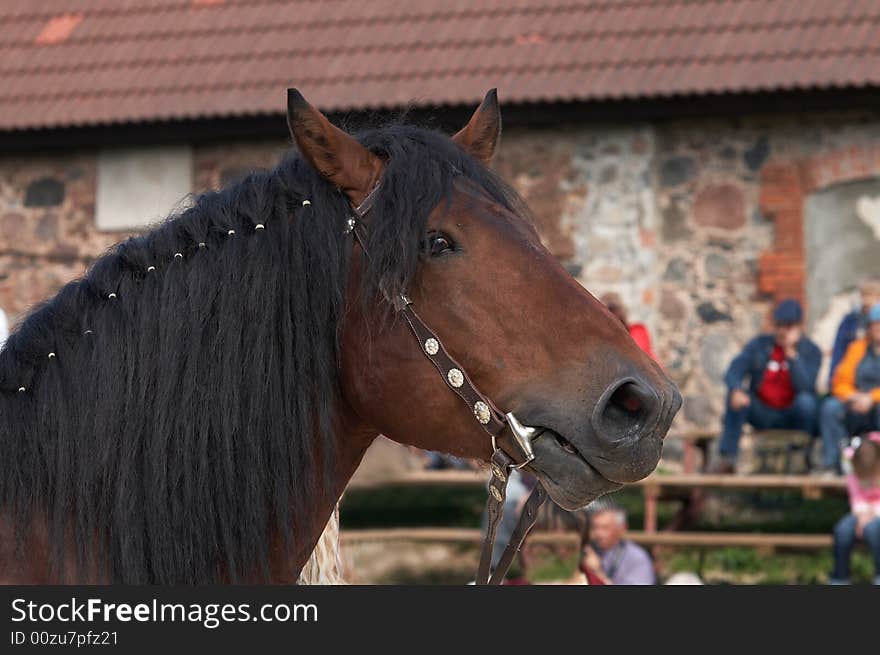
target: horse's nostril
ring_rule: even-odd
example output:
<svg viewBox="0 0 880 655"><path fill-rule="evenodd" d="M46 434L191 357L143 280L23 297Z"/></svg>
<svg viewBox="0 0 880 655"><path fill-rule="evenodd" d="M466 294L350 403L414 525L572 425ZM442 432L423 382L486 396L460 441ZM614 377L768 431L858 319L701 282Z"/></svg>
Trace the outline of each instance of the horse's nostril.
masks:
<svg viewBox="0 0 880 655"><path fill-rule="evenodd" d="M635 383L631 382L627 382L619 387L612 395L609 399L609 405L617 405L630 413L637 413L642 407L642 400L634 391Z"/></svg>
<svg viewBox="0 0 880 655"><path fill-rule="evenodd" d="M603 407L598 407L594 419L594 426L600 434L613 438L619 437L637 432L649 425L657 412L659 403L655 395L650 388L634 380L629 380L619 384L607 398Z"/></svg>

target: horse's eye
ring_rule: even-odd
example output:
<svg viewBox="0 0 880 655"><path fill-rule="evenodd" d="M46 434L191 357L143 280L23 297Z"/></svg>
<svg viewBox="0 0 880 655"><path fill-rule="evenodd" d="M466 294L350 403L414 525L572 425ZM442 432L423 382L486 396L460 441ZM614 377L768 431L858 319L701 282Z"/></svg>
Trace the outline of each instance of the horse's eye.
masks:
<svg viewBox="0 0 880 655"><path fill-rule="evenodd" d="M427 238L425 243L426 247L426 252L431 256L437 256L453 250L455 245L449 237L441 233L432 233Z"/></svg>

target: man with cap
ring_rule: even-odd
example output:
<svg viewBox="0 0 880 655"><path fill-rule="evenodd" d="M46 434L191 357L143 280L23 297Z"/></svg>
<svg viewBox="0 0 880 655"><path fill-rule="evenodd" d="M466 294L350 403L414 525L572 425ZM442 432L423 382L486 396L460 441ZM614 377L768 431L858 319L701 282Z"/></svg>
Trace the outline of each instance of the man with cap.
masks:
<svg viewBox="0 0 880 655"><path fill-rule="evenodd" d="M811 435L815 435L818 404L815 387L822 356L819 347L803 334L803 311L798 300L788 299L779 303L773 314L774 332L754 337L732 362L725 376L728 393L718 459L709 470L718 473L733 473L743 426L746 422L758 429L784 429L801 430Z"/></svg>
<svg viewBox="0 0 880 655"><path fill-rule="evenodd" d="M820 426L823 443L823 467L829 471L839 470L841 442L851 435L880 430L880 302L870 308L866 316L866 337L851 342L832 377L831 396L823 403L820 419Z"/></svg>

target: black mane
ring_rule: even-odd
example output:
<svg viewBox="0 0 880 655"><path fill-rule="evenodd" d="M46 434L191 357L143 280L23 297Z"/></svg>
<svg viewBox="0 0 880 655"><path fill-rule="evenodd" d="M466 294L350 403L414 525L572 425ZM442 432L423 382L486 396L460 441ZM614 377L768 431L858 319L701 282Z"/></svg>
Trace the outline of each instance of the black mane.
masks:
<svg viewBox="0 0 880 655"><path fill-rule="evenodd" d="M343 315L351 237L342 233L350 210L347 200L293 151L272 171L256 172L231 187L197 196L192 205L145 235L126 240L96 262L89 272L29 315L0 352L0 503L22 535L36 516L48 521L57 575L67 546L76 543L78 573L97 570L122 583L205 583L266 577L269 533L276 531L290 544L321 472L333 459L332 411L337 393L337 336ZM454 176L466 176L508 207L516 200L508 188L442 134L398 124L362 133L361 142L388 161L379 198L367 227L370 255L364 298L405 291L415 273L428 212L450 195Z"/></svg>

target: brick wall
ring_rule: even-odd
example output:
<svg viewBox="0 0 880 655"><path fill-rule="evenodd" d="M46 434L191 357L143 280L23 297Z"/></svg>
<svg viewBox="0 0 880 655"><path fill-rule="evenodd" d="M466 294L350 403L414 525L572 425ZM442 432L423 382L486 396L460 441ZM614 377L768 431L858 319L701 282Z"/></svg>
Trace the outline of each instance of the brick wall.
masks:
<svg viewBox="0 0 880 655"><path fill-rule="evenodd" d="M880 143L867 143L833 146L830 150L770 163L762 170L760 200L760 208L774 223L774 239L772 245L761 257L758 272L758 284L760 291L777 299L794 297L806 302L805 289L806 277L804 227L804 203L809 194L838 184L880 176Z"/></svg>

